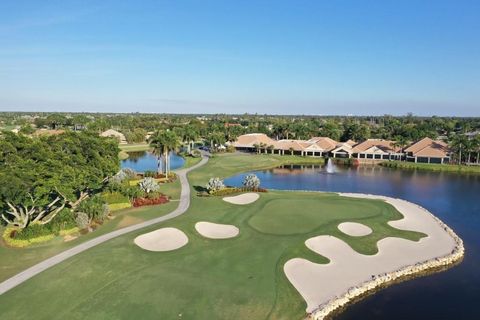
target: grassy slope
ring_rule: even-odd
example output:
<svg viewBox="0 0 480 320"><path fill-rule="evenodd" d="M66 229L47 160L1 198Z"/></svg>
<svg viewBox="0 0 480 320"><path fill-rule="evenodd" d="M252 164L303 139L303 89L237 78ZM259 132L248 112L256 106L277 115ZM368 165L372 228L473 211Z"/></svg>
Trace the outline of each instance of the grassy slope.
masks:
<svg viewBox="0 0 480 320"><path fill-rule="evenodd" d="M432 171L440 171L456 173L480 173L480 166L455 165L447 164L436 164L420 163L393 161L390 161L381 163L382 166L401 169L410 169L415 170L413 169Z"/></svg>
<svg viewBox="0 0 480 320"><path fill-rule="evenodd" d="M150 149L150 148L149 144L145 143L141 143L137 144L120 144L119 146L120 150L126 151L127 152L142 151L146 151Z"/></svg>
<svg viewBox="0 0 480 320"><path fill-rule="evenodd" d="M80 243L114 230L157 217L168 213L176 208L178 202L174 201L163 205L120 210L113 213L114 219L106 222L95 231L86 235L83 235L72 241L68 242L64 242L62 237L59 236L51 241L45 243L24 248L14 248L6 247L0 238L0 282L27 268L34 264ZM180 193L180 184L178 180L173 183L162 185L162 192L172 197L172 200L178 200ZM4 232L1 227L0 232Z"/></svg>
<svg viewBox="0 0 480 320"><path fill-rule="evenodd" d="M376 253L376 241L388 234L417 240L422 236L417 233L394 230L384 222L402 217L399 213L383 202L360 199L345 199L333 194L325 194L275 191L262 195L258 201L251 205L241 206L225 203L219 198L193 198L190 210L185 215L161 225L177 227L187 233L190 241L183 249L167 253L157 253L144 251L134 245L133 240L137 235L159 228L157 226L117 238L81 254L43 273L0 297L0 308L5 318L23 319L35 314L37 318L104 319L132 318L179 319L179 313L182 319L300 319L304 316L305 305L301 297L284 276L283 264L292 257L304 257L318 263L324 263L328 260L311 252L304 246L304 241L310 237L322 234L332 234L346 241L362 253ZM203 185L210 176L225 176L242 171L277 165L284 160L262 156L228 156L214 157L206 166L190 174L192 185ZM202 238L194 229L194 223L203 220L237 225L242 230L239 237L227 240L210 240ZM358 239L354 239L338 232L335 226L342 221L358 221L368 225L374 230L374 234ZM268 221L277 219L277 227L271 226ZM291 214L297 215L298 219L290 219ZM19 304L19 297L28 302ZM298 202L302 203L302 210L298 210ZM49 302L45 304L46 295Z"/></svg>

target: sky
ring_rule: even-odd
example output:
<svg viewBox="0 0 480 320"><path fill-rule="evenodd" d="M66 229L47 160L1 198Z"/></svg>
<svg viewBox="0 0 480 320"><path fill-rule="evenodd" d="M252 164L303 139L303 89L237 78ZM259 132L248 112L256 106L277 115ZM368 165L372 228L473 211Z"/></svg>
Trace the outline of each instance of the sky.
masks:
<svg viewBox="0 0 480 320"><path fill-rule="evenodd" d="M480 116L480 1L440 0L361 0L301 0L281 1L251 0L91 1L43 1L1 0L0 5L0 111L141 112L172 113L232 113L342 115L404 115L410 112L416 115Z"/></svg>

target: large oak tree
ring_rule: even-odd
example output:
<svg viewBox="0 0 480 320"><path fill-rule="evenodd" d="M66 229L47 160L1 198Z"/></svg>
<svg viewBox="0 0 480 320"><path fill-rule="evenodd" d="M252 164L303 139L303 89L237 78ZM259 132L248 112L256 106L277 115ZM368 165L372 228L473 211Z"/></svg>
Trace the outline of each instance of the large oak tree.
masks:
<svg viewBox="0 0 480 320"><path fill-rule="evenodd" d="M94 193L102 189L107 178L119 171L118 146L117 141L107 138L101 138L94 134L71 132L67 132L63 134L37 138L5 132L0 135L0 207L2 219L9 223L25 229L32 222L43 224L50 222L60 210L66 207L75 208L82 201Z"/></svg>

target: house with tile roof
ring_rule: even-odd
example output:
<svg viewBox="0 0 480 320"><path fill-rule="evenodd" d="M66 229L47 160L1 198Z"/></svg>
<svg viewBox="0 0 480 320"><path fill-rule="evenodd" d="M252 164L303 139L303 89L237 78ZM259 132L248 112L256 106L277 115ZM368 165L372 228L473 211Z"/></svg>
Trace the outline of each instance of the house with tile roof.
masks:
<svg viewBox="0 0 480 320"><path fill-rule="evenodd" d="M450 151L447 143L439 140L434 140L430 138L426 137L421 140L416 142L412 144L404 150L406 159L406 161L424 163L444 163L450 161Z"/></svg>
<svg viewBox="0 0 480 320"><path fill-rule="evenodd" d="M381 139L368 139L364 141L355 145L352 150L352 157L362 160L403 160L403 153L400 147L396 146L394 141Z"/></svg>

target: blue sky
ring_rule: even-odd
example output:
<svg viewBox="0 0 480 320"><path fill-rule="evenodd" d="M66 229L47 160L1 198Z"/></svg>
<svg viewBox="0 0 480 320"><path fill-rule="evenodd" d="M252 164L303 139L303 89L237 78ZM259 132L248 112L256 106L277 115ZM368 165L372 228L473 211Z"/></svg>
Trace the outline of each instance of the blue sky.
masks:
<svg viewBox="0 0 480 320"><path fill-rule="evenodd" d="M0 4L0 110L55 111L203 113L342 114L395 114L480 116L480 1L405 0L359 1L328 0L256 1L202 0L180 1L17 1L2 0Z"/></svg>

